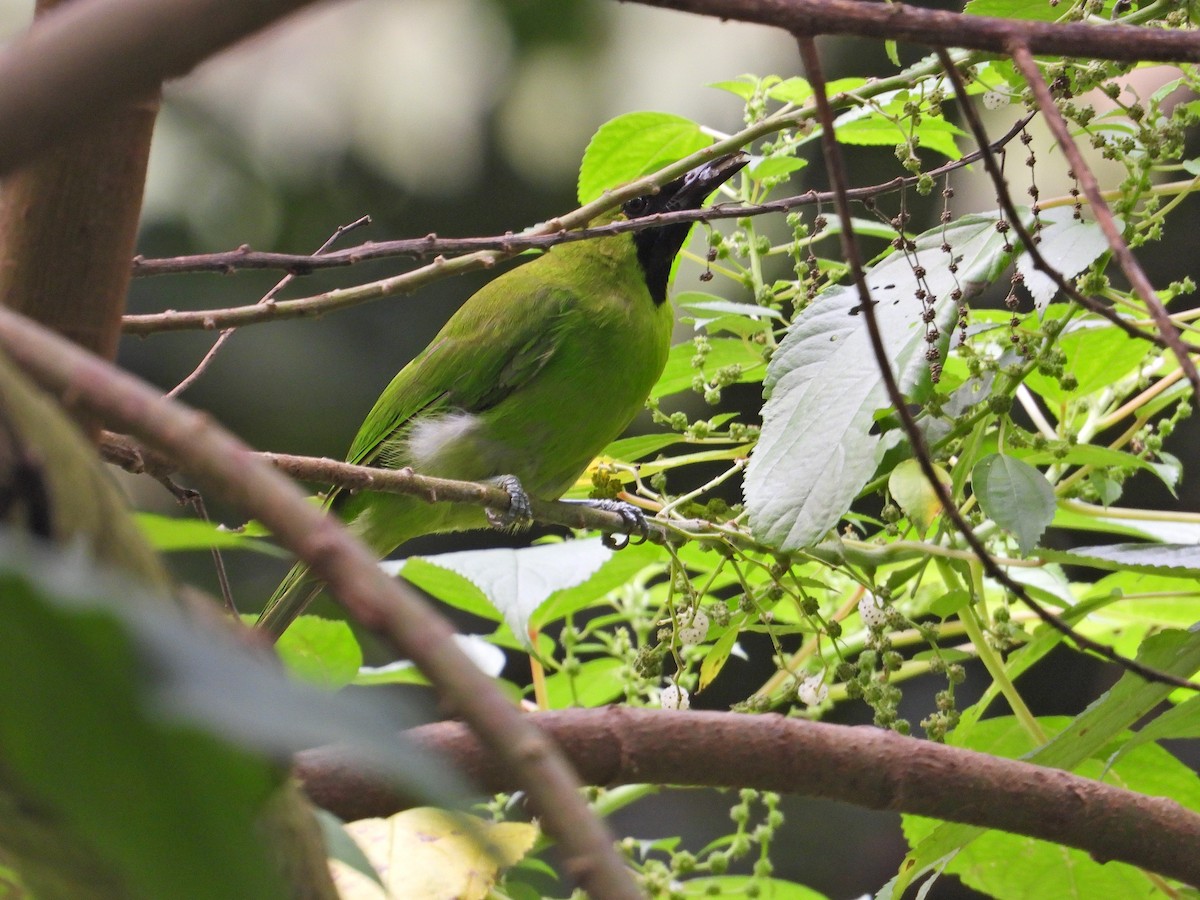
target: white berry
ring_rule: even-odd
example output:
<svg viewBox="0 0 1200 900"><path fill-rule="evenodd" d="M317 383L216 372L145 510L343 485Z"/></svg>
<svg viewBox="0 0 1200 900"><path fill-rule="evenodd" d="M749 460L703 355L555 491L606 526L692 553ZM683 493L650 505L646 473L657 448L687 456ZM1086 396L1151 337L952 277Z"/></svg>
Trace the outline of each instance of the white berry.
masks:
<svg viewBox="0 0 1200 900"><path fill-rule="evenodd" d="M797 687L796 692L798 699L809 707L818 706L826 700L829 692L821 673L816 673L804 679Z"/></svg>
<svg viewBox="0 0 1200 900"><path fill-rule="evenodd" d="M994 110L1009 105L1010 101L1009 97L1004 93L1000 91L987 91L982 96L983 105L990 110Z"/></svg>
<svg viewBox="0 0 1200 900"><path fill-rule="evenodd" d="M671 682L660 691L660 707L665 710L686 710L690 708L690 698L687 690Z"/></svg>
<svg viewBox="0 0 1200 900"><path fill-rule="evenodd" d="M678 636L680 643L685 646L700 644L706 639L709 626L709 618L703 611L697 610L689 621L679 627Z"/></svg>
<svg viewBox="0 0 1200 900"><path fill-rule="evenodd" d="M870 628L882 627L886 621L886 616L878 599L872 594L868 592L863 595L858 604L858 611L864 625Z"/></svg>

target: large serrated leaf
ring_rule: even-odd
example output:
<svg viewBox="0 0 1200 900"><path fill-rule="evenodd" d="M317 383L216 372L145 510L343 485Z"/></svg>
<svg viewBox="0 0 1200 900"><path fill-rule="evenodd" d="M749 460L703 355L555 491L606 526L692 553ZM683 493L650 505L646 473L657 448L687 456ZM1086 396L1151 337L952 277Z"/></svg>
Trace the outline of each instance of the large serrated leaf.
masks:
<svg viewBox="0 0 1200 900"><path fill-rule="evenodd" d="M1055 498L1053 488L1039 470L1013 457L999 454L991 454L978 461L972 472L972 484L975 495L984 511L995 523L1013 534L1022 553L1029 553L1036 545L1055 514Z"/></svg>
<svg viewBox="0 0 1200 900"><path fill-rule="evenodd" d="M618 116L600 127L586 148L579 175L578 197L581 204L597 199L604 191L646 175L710 145L714 141L695 122L682 117L660 112L635 112Z"/></svg>
<svg viewBox="0 0 1200 900"><path fill-rule="evenodd" d="M1083 270L1108 249L1107 240L1098 224L1075 219L1073 207L1059 207L1042 212L1039 217L1043 225L1037 247L1041 257L1065 278L1070 279ZM1024 278L1023 284L1031 295L1038 310L1042 311L1059 290L1053 280L1034 265L1032 258L1026 253L1021 253L1017 260L1017 268Z"/></svg>
<svg viewBox="0 0 1200 900"><path fill-rule="evenodd" d="M840 285L824 292L797 318L771 360L764 383L763 431L748 468L744 490L753 531L763 540L788 551L815 544L841 517L873 473L885 447L879 436L871 433L876 410L889 406L859 306L859 295L855 287ZM957 288L968 299L996 279L1011 260L993 216L964 216L950 226L932 230L917 238L915 256L927 270L924 287L935 296L936 320L944 333L957 313L950 293ZM911 390L927 373L925 329L921 319L921 304L913 297L918 287L910 262L901 254L892 254L866 274L887 353L903 392ZM940 250L943 240L951 246L959 267L956 274L948 270L949 257Z"/></svg>

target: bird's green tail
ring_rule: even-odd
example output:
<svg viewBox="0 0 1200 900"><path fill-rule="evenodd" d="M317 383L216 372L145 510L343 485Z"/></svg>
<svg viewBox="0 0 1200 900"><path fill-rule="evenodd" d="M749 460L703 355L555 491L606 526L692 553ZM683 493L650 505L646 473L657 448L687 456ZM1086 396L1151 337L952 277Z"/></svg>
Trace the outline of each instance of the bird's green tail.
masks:
<svg viewBox="0 0 1200 900"><path fill-rule="evenodd" d="M290 571L267 602L255 626L267 633L276 640L283 632L303 611L321 590L321 585L314 582L307 564L299 561Z"/></svg>

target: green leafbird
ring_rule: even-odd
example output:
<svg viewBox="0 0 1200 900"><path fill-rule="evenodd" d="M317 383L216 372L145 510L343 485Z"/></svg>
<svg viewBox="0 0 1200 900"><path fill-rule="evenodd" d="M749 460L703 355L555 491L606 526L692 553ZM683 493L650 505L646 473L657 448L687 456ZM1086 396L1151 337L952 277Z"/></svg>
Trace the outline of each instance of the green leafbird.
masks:
<svg viewBox="0 0 1200 900"><path fill-rule="evenodd" d="M639 411L666 365L674 316L666 297L670 269L691 227L685 222L556 246L551 251L494 279L466 301L428 346L393 379L366 418L346 458L352 464L411 469L422 474L466 481L494 481L509 490L516 513L502 524L519 524L526 494L546 499L560 498L604 447L619 436ZM331 491L327 502L358 537L382 557L418 535L486 527L489 521L484 509L460 504L434 503L399 494ZM743 153L717 158L652 193L633 199L600 222L700 208L707 197L749 161ZM274 635L281 633L320 589L301 562L287 575L265 607L258 625Z"/></svg>

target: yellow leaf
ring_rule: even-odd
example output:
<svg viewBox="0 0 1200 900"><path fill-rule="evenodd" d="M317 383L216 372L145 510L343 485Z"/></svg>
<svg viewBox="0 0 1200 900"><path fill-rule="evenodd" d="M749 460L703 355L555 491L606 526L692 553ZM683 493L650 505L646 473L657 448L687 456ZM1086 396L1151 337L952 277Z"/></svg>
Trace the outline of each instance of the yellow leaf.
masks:
<svg viewBox="0 0 1200 900"><path fill-rule="evenodd" d="M920 535L924 535L933 521L942 511L937 495L922 471L918 462L914 458L900 462L893 470L888 481L888 489L892 497L912 523ZM949 488L951 483L950 477L940 466L933 466L940 481Z"/></svg>
<svg viewBox="0 0 1200 900"><path fill-rule="evenodd" d="M386 893L366 877L340 864L332 866L334 880L344 900L484 900L502 870L519 862L532 847L539 831L535 825L515 822L492 823L473 816L431 808L409 809L387 819L369 819L346 824L346 829L358 843L382 879Z"/></svg>

